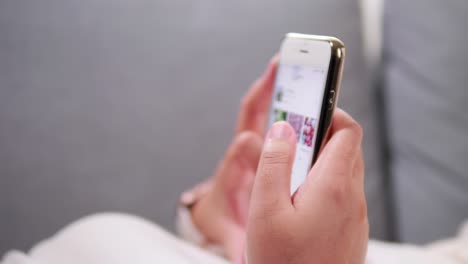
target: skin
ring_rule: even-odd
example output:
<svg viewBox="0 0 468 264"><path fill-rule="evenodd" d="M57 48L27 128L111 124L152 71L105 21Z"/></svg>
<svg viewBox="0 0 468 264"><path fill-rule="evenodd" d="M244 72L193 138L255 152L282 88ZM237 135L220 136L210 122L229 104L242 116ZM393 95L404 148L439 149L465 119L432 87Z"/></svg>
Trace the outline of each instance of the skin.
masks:
<svg viewBox="0 0 468 264"><path fill-rule="evenodd" d="M296 137L293 129L286 121L274 124L268 135L261 156L253 189L247 233L247 249L249 264L266 263L272 264L297 263L363 263L366 252L368 239L368 228L367 211L363 187L364 169L361 146L362 131L359 125L345 112L339 109L335 113L331 131L331 137L308 175L306 180L292 199L289 192L291 171L296 147Z"/></svg>
<svg viewBox="0 0 468 264"><path fill-rule="evenodd" d="M301 263L363 263L367 247L368 233L367 211L363 187L364 169L361 146L362 131L359 125L347 114L339 109L335 112L330 133L330 138L304 183L292 198L289 196L290 176L296 141L294 132L290 125L285 122L276 123L265 137L265 129L278 59L274 57L264 73L251 87L242 101L234 138L214 174L202 187L208 190L192 210L194 223L210 242L222 245L229 259L234 263L243 263L246 253L250 264Z"/></svg>
<svg viewBox="0 0 468 264"><path fill-rule="evenodd" d="M207 239L211 243L222 245L228 258L235 263L242 263L244 259L245 242L250 196L257 167L264 141L266 124L278 60L278 56L274 56L265 71L251 86L242 100L239 114L237 120L235 135L223 158L219 163L214 175L198 189L208 189L207 193L201 199L192 210L192 216L194 223Z"/></svg>

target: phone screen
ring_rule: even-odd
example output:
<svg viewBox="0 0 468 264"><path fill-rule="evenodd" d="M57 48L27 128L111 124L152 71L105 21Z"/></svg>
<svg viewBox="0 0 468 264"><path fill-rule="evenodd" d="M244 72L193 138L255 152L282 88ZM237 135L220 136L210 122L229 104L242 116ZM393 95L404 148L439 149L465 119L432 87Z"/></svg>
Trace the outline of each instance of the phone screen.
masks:
<svg viewBox="0 0 468 264"><path fill-rule="evenodd" d="M289 122L296 132L297 140L297 147L291 175L291 194L293 194L305 179L311 167L313 156L313 150L315 146L317 125L319 124L320 113L325 89L328 67L317 65L314 66L280 61L275 80L273 96L269 120L269 128L275 122L283 120Z"/></svg>

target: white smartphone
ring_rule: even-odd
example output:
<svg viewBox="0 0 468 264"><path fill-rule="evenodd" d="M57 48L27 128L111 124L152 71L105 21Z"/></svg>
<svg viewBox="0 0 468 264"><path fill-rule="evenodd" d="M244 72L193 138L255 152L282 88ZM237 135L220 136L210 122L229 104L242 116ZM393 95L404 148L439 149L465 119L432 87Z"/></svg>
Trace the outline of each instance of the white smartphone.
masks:
<svg viewBox="0 0 468 264"><path fill-rule="evenodd" d="M341 78L345 52L343 42L333 37L288 33L281 44L279 63L275 81L268 126L270 127L275 122L283 120L289 122L296 132L297 140L297 147L292 171L290 191L292 196L305 179L309 171L316 160L322 146L327 137L327 133L331 123L333 113L337 100Z"/></svg>

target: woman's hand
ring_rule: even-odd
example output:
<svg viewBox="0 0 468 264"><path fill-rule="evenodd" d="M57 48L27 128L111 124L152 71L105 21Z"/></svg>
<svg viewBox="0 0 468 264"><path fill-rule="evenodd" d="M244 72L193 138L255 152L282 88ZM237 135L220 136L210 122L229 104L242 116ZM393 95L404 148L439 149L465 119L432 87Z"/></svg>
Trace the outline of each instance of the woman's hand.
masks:
<svg viewBox="0 0 468 264"><path fill-rule="evenodd" d="M334 115L331 131L331 136L303 184L293 198L290 197L290 176L296 147L296 138L293 128L286 122L275 123L269 132L262 152L254 185L249 215L247 237L248 264L328 263L332 264L355 263L363 263L367 248L368 234L368 222L363 183L364 177L364 167L361 147L362 131L359 125L347 114L338 108Z"/></svg>
<svg viewBox="0 0 468 264"><path fill-rule="evenodd" d="M245 236L251 190L264 140L264 136L266 123L277 64L277 58L273 57L265 72L251 87L243 99L237 123L235 136L219 165L213 177L202 187L208 189L205 195L197 203L192 211L193 220L198 229L213 243L221 244L229 258L235 262L241 262L244 255Z"/></svg>

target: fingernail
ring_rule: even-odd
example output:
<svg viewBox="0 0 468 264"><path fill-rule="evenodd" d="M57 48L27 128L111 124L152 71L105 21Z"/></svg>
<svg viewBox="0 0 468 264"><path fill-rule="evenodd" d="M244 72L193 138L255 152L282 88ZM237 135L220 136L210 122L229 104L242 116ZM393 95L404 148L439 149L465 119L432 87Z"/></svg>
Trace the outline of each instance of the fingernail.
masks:
<svg viewBox="0 0 468 264"><path fill-rule="evenodd" d="M290 125L286 122L285 121L281 121L273 124L273 125L270 129L267 135L267 139L272 140L278 139L283 140L289 141L291 143L295 143L295 137L294 132Z"/></svg>

